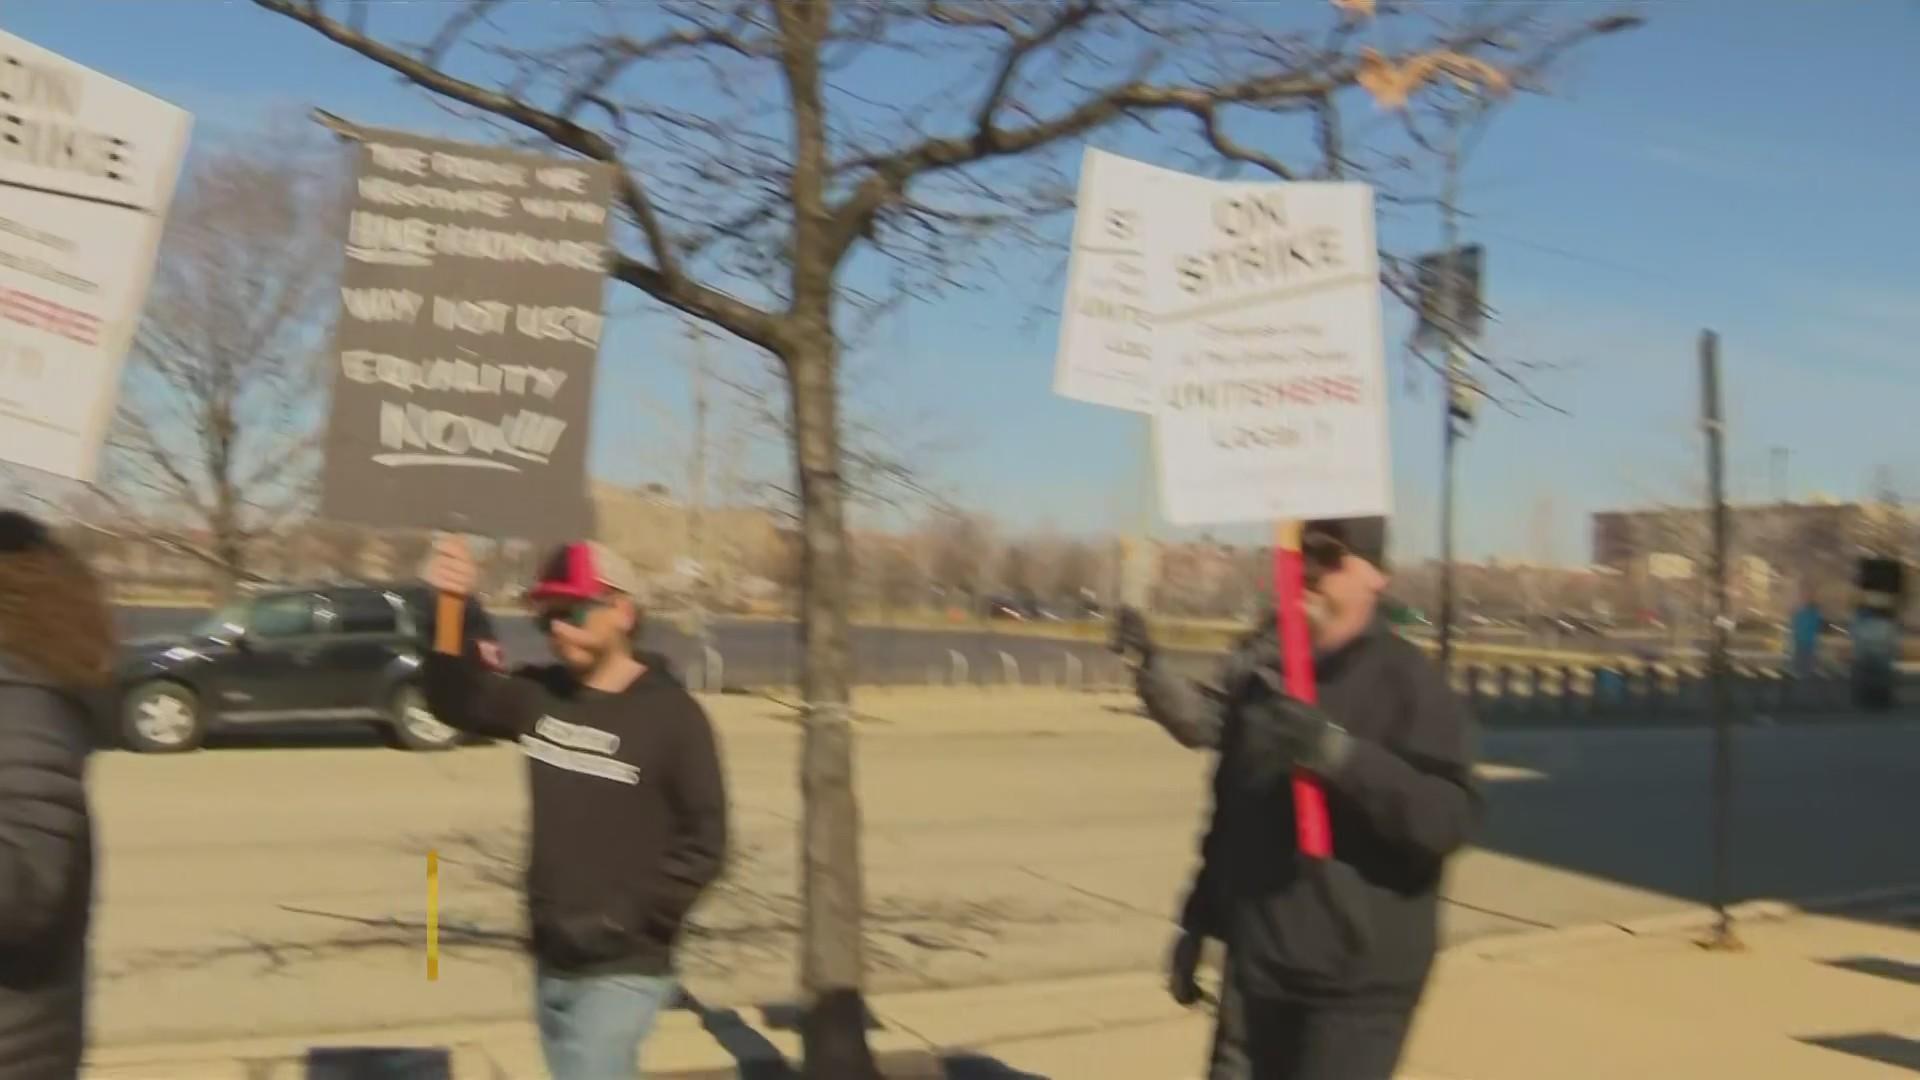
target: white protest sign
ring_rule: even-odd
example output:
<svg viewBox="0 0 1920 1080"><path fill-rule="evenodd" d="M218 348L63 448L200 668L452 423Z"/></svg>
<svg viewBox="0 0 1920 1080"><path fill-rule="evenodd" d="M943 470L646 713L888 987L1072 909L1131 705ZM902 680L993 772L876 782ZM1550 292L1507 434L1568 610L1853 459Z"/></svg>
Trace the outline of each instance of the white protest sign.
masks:
<svg viewBox="0 0 1920 1080"><path fill-rule="evenodd" d="M116 401L122 362L138 320L192 119L185 111L0 31L0 458L57 475L90 482Z"/></svg>
<svg viewBox="0 0 1920 1080"><path fill-rule="evenodd" d="M1053 390L1062 396L1090 403L1145 413L1152 412L1153 327L1149 312L1148 254L1143 226L1159 200L1162 185L1187 180L1182 174L1090 148L1083 154Z"/></svg>
<svg viewBox="0 0 1920 1080"><path fill-rule="evenodd" d="M1390 514L1391 486L1384 354L1372 191L1356 183L1232 183L1183 176L1155 206L1146 223L1155 332L1155 430L1160 487L1167 519L1178 525L1370 516Z"/></svg>

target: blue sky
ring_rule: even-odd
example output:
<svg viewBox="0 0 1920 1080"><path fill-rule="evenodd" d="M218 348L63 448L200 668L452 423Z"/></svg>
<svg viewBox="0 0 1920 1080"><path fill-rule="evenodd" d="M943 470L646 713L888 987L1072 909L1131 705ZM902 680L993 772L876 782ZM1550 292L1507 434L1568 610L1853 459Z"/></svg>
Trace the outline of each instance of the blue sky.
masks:
<svg viewBox="0 0 1920 1080"><path fill-rule="evenodd" d="M1497 120L1465 177L1466 235L1489 248L1488 297L1501 315L1493 346L1556 366L1534 385L1571 415L1488 413L1462 452L1460 517L1463 554L1584 559L1587 512L1625 503L1687 500L1700 490L1694 340L1703 326L1720 332L1728 388L1732 489L1737 498L1767 498L1771 448L1790 450L1789 494L1862 495L1876 466L1886 466L1909 497L1920 497L1920 443L1910 419L1920 405L1920 215L1914 194L1920 159L1920 4L1899 0L1828 6L1790 0L1676 0L1647 6L1648 26L1579 55L1555 80L1555 97L1520 101ZM876 333L859 365L884 373L861 394L864 407L943 444L931 473L957 496L1015 526L1101 531L1132 520L1142 471L1135 419L1050 395L1054 324L1022 317L1049 261L1032 255L1015 282L914 307ZM11 0L0 19L7 30L178 103L196 114L197 136L245 130L262 116L315 103L365 122L457 132L458 124L417 92L311 32L242 4L195 0ZM683 346L670 321L636 316L611 335L602 353L594 469L626 481L682 476ZM1430 380L1393 401L1399 541L1405 555L1434 549L1440 407ZM1384 240L1407 253L1436 241L1437 225L1420 218L1383 223ZM636 293L615 291L613 311L646 310ZM380 3L375 21L410 15ZM1548 536L1528 524L1545 515L1553 524Z"/></svg>

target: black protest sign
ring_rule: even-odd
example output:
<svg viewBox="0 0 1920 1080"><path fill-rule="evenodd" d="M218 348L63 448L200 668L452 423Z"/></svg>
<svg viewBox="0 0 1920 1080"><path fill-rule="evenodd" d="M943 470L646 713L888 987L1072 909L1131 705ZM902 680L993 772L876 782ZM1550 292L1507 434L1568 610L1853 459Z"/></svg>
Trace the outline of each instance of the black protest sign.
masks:
<svg viewBox="0 0 1920 1080"><path fill-rule="evenodd" d="M592 529L585 463L594 368L601 336L612 169L602 165L368 129L358 132L358 159L333 353L333 392L320 510L327 517L381 527L445 528L540 541L586 536Z"/></svg>

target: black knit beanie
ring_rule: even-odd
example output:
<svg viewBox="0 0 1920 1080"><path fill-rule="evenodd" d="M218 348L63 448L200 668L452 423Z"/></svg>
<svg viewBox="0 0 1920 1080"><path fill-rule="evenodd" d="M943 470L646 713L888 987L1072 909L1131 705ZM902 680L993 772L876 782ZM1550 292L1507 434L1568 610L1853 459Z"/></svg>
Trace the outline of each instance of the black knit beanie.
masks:
<svg viewBox="0 0 1920 1080"><path fill-rule="evenodd" d="M1382 570L1387 569L1386 550L1386 518L1379 516L1318 520L1307 523L1303 530L1303 545L1311 549L1312 541L1304 538L1317 534L1337 542L1349 552L1366 560Z"/></svg>

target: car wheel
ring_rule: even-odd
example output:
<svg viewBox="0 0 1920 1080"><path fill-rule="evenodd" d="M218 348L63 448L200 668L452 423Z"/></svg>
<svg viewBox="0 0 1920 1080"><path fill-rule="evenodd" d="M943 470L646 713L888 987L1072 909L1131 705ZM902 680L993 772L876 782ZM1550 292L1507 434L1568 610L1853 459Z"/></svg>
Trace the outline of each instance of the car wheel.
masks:
<svg viewBox="0 0 1920 1080"><path fill-rule="evenodd" d="M121 731L126 747L140 753L179 753L198 749L206 735L206 726L197 695L187 687L172 682L156 681L136 687L127 695L123 707Z"/></svg>
<svg viewBox="0 0 1920 1080"><path fill-rule="evenodd" d="M394 696L390 727L396 744L402 748L415 751L433 751L450 749L459 743L460 731L439 721L428 707L424 695L417 687L402 687Z"/></svg>

